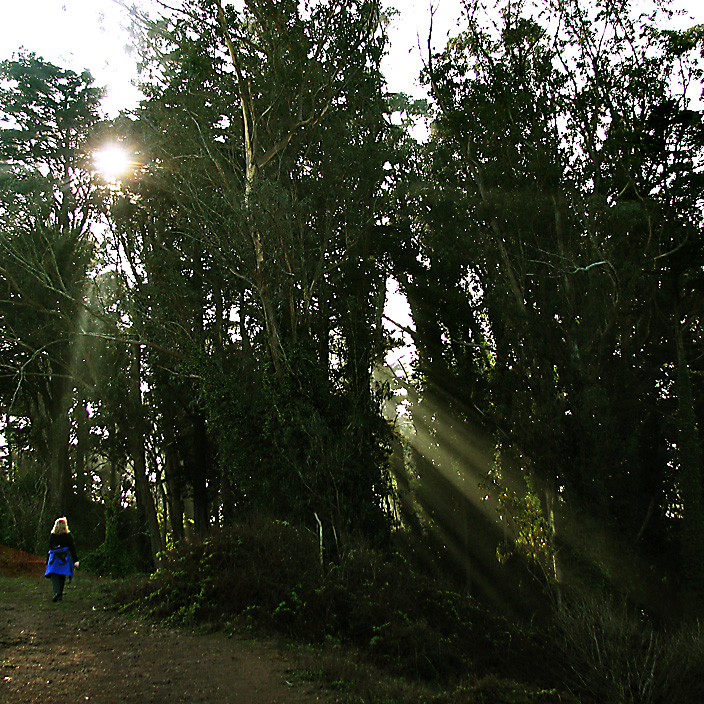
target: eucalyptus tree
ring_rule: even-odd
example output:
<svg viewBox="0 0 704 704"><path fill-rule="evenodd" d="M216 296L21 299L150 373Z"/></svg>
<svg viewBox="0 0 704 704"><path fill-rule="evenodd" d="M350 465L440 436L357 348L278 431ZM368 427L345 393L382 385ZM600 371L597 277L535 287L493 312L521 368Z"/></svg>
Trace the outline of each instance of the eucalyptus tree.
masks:
<svg viewBox="0 0 704 704"><path fill-rule="evenodd" d="M377 2L246 2L241 13L228 6L193 0L168 17L147 26L145 100L135 118L149 159L114 211L117 229L129 238L124 247L138 257L145 278L141 301L144 332L166 337L184 356L168 387L180 386L184 423L197 420L202 445L182 467L194 495L199 484L207 515L213 516L219 500L224 519L236 509L259 508L312 521L315 514L337 530L355 524L377 530L388 493L384 464L387 440L370 374L383 346L380 319L385 277L372 256L384 174L384 104L379 67L384 44ZM219 471L214 474L208 458L217 455ZM165 321L154 330L153 319Z"/></svg>
<svg viewBox="0 0 704 704"><path fill-rule="evenodd" d="M86 299L94 247L90 229L98 204L97 190L87 167L85 147L91 130L98 120L102 90L93 85L91 74L61 69L32 54L21 53L14 59L0 63L0 116L1 200L0 207L0 272L3 291L1 313L3 348L3 397L7 417L23 417L30 425L39 463L47 467L51 509L56 512L64 511L72 487L69 459L70 413L84 351L81 333L86 323Z"/></svg>
<svg viewBox="0 0 704 704"><path fill-rule="evenodd" d="M627 1L542 3L533 14L524 2L502 3L492 15L482 4L465 3L467 27L441 54L430 57L426 74L438 111L424 169L427 186L419 191L405 220L423 254L397 272L416 314L420 364L425 380L466 410L464 416L494 433L499 451L496 474L510 484L512 464L530 475L544 498L544 512L558 511L557 538L562 544L563 567L592 564L636 590L635 580L604 538L612 527L630 548L642 548L650 565L662 564L676 507L665 495L673 483L671 447L679 442L670 420L673 403L688 404L673 371L684 379L700 334L696 302L701 252L701 118L691 103L701 72L699 30L677 31L662 28L669 15L637 16ZM678 485L687 516L697 524L702 475ZM704 534L695 526L683 545L700 544ZM689 559L683 570L696 571L696 560ZM679 476L688 476L683 456Z"/></svg>

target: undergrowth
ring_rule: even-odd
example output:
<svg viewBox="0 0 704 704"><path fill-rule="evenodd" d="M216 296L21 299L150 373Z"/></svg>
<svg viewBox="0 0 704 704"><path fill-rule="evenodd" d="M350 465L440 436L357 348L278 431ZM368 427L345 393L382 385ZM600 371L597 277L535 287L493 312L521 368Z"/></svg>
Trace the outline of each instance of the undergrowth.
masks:
<svg viewBox="0 0 704 704"><path fill-rule="evenodd" d="M280 636L293 647L299 670L339 691L341 701L379 703L476 704L546 704L554 702L622 703L638 699L618 699L621 689L602 686L587 655L595 631L600 632L595 613L574 612L575 622L562 613L550 631L513 623L438 580L416 572L398 553L383 553L361 546L346 551L336 563L320 565L316 537L285 523L261 519L216 533L199 544L185 545L167 553L158 572L120 595L123 607L178 625L202 625L232 633L243 629ZM697 653L681 669L686 680L701 662ZM678 681L679 702L698 701ZM667 663L673 654L663 647L658 662ZM664 679L657 692L668 695ZM631 634L630 644L641 642Z"/></svg>
<svg viewBox="0 0 704 704"><path fill-rule="evenodd" d="M560 662L564 670L564 680L573 690L581 692L591 700L608 704L699 704L704 701L704 683L700 674L704 672L704 634L699 624L653 627L640 610L625 601L598 595L570 599L556 611L553 634L561 655Z"/></svg>

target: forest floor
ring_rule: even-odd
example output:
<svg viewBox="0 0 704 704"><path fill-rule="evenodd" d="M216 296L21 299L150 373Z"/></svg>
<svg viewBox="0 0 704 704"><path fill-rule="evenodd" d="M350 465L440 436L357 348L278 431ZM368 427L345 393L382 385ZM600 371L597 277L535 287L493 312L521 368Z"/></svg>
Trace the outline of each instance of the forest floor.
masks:
<svg viewBox="0 0 704 704"><path fill-rule="evenodd" d="M3 570L0 560L0 704L38 704L50 700L70 704L118 704L124 702L146 704L309 704L313 702L335 703L335 696L314 683L297 677L285 652L273 643L236 636L231 638L218 634L204 634L166 627L119 614L106 605L107 591L98 580L77 572L71 585L67 585L63 602L52 603L50 582L38 573L36 566L25 571Z"/></svg>

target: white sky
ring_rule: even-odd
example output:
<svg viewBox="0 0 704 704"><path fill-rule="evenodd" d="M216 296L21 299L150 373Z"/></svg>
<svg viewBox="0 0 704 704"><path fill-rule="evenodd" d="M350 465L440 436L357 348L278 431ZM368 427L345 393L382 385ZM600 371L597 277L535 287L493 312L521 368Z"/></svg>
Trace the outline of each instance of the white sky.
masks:
<svg viewBox="0 0 704 704"><path fill-rule="evenodd" d="M136 76L135 62L124 50L129 42L125 12L112 0L5 0L0 17L0 60L9 58L21 46L58 65L78 71L88 68L98 84L109 88L105 108L113 115L122 107L132 107L138 99L138 92L130 83ZM456 34L461 11L461 0L384 0L385 6L396 6L399 12L389 28L390 53L386 60L385 73L391 91L401 91L418 96L423 94L416 81L422 65L420 43L424 54L430 18L430 2L435 9L434 32L436 48L442 46L448 35ZM699 0L675 0L674 6L682 8L704 22L704 3Z"/></svg>
<svg viewBox="0 0 704 704"><path fill-rule="evenodd" d="M11 0L5 3L0 16L0 60L8 59L21 47L34 52L53 63L79 72L85 68L90 70L97 84L109 88L105 108L113 115L122 107L132 107L140 96L130 82L136 77L135 63L125 50L129 42L126 14L113 0ZM421 94L415 81L422 65L417 37L425 49L430 16L430 0L386 0L386 4L400 6L401 10L389 28L392 48L386 63L389 89L417 95ZM460 0L431 0L437 8L434 23L434 35L444 42L449 33L455 33L460 12Z"/></svg>
<svg viewBox="0 0 704 704"><path fill-rule="evenodd" d="M103 106L113 116L122 108L132 108L137 102L140 94L131 83L136 77L135 61L125 52L129 41L125 12L112 0L4 0L0 18L0 60L8 59L21 47L34 52L51 62L79 72L88 67L98 85L107 86L108 96ZM398 7L399 12L389 28L390 53L384 66L389 90L405 92L418 97L424 95L416 81L422 65L420 44L425 54L430 16L430 2L435 9L434 26L435 47L440 49L448 36L456 34L461 13L461 0L385 0L385 5ZM704 23L704 3L700 0L675 0L674 4ZM388 313L402 325L412 324L406 304L395 307Z"/></svg>

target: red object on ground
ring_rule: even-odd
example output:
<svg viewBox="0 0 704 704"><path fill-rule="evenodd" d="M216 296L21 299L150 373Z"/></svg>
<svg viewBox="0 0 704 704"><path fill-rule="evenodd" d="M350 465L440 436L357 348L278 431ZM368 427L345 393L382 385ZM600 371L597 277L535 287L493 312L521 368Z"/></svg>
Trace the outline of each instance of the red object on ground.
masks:
<svg viewBox="0 0 704 704"><path fill-rule="evenodd" d="M46 566L46 558L19 550L0 545L0 573L4 576L43 576Z"/></svg>

